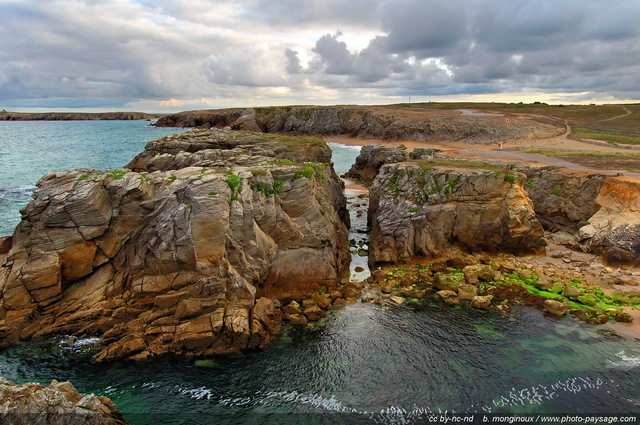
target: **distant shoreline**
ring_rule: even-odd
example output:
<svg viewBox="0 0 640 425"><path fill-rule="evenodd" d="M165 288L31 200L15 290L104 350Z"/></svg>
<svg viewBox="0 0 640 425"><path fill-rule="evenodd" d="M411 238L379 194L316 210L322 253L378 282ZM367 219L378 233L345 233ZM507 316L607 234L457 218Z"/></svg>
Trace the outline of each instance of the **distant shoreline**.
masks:
<svg viewBox="0 0 640 425"><path fill-rule="evenodd" d="M93 113L71 112L53 112L31 113L11 112L4 110L0 112L0 121L65 121L88 120L154 120L160 118L163 114L152 114L140 112L103 112Z"/></svg>

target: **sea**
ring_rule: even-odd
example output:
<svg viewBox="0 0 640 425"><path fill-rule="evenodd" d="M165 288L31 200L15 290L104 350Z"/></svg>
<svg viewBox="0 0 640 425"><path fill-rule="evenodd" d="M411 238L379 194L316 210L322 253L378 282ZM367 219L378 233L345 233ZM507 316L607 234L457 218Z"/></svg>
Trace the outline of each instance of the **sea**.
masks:
<svg viewBox="0 0 640 425"><path fill-rule="evenodd" d="M91 358L99 348L97 339L88 338L70 342L67 335L20 343L0 351L0 376L20 383L36 381L47 385L52 379L71 381L80 392L111 397L130 424L376 424L471 423L523 421L541 423L546 417L552 423L613 423L629 417L634 424L640 414L640 342L608 332L605 327L583 324L570 317L555 318L528 307L518 307L509 315L462 306L431 304L419 310L398 306L357 303L332 312L312 329L288 326L265 349L203 358L170 357L139 362L94 363ZM156 128L139 121L79 121L75 122L0 122L0 214L3 228L0 234L11 234L37 180L48 171L72 168L106 169L123 166L144 148L145 142L183 129ZM354 161L359 148L330 143L339 175Z"/></svg>

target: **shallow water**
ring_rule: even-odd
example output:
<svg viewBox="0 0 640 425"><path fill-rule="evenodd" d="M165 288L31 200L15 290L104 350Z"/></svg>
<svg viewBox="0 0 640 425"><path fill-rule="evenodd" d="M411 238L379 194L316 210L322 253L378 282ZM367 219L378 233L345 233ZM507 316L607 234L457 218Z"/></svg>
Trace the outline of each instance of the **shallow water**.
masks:
<svg viewBox="0 0 640 425"><path fill-rule="evenodd" d="M351 280L362 281L371 275L368 265L367 252L368 254L369 235L367 224L368 196L366 191L348 189L344 191L350 215L351 228L349 230L349 238L351 245L351 253L350 276ZM355 161L360 152L362 146L352 146L333 142L329 142L333 155L334 169L338 175L344 175ZM353 183L347 179L343 179L347 185Z"/></svg>
<svg viewBox="0 0 640 425"><path fill-rule="evenodd" d="M289 328L264 350L200 360L163 359L139 363L94 364L88 361L89 352L81 354L90 345L65 347L56 342L24 343L7 350L0 357L0 375L16 381L71 380L80 392L92 392L112 398L133 424L244 423L248 421L298 423L329 417L366 423L411 423L416 417L435 412L462 413L640 413L639 346L629 341L608 338L573 320L549 318L530 308L516 309L512 316L461 307L439 306L416 312L402 307L387 308L371 304L355 304L333 312L324 325L312 330Z"/></svg>

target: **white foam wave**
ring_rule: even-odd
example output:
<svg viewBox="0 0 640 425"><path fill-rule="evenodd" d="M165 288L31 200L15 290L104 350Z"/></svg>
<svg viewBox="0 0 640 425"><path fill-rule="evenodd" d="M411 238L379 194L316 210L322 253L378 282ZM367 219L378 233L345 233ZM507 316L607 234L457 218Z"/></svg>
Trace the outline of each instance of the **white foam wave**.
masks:
<svg viewBox="0 0 640 425"><path fill-rule="evenodd" d="M265 394L263 400L256 400L257 404L272 405L274 400L297 403L328 411L340 413L355 413L371 419L374 423L397 424L410 424L433 415L459 414L484 412L491 413L495 409L509 407L533 405L541 405L546 401L556 399L567 393L576 394L583 391L598 390L606 384L602 379L578 376L557 381L549 385L540 385L519 389L514 388L507 394L493 399L490 404L478 406L473 405L460 411L452 410L432 409L427 406L415 406L410 410L397 406L389 406L374 412L349 407L333 396L327 397L315 394L311 395L295 392L270 392ZM228 400L227 403L238 405Z"/></svg>
<svg viewBox="0 0 640 425"><path fill-rule="evenodd" d="M35 188L35 186L26 186L24 187L18 187L0 188L0 201L12 202L13 201L21 201L25 199L25 198L29 198L31 194Z"/></svg>
<svg viewBox="0 0 640 425"><path fill-rule="evenodd" d="M327 142L327 145L333 149L334 148L340 148L353 150L359 152L363 146L359 145L348 145L336 142Z"/></svg>
<svg viewBox="0 0 640 425"><path fill-rule="evenodd" d="M481 413L491 413L496 409L500 410L511 407L534 405L541 405L546 401L555 399L567 394L576 394L583 391L591 391L598 390L607 384L603 379L578 376L560 380L548 385L540 385L519 389L512 388L510 392L505 395L495 398L487 405L472 405L467 408L459 410L443 410L439 408L433 409L427 406L414 406L409 409L398 406L388 406L376 411L361 410L347 405L333 395L329 397L317 394L306 394L295 391L274 391L257 394L251 397L238 397L221 399L216 402L221 405L231 407L251 407L260 406L277 408L281 403L291 403L325 412L356 414L368 419L373 423L402 425L418 423L426 418L431 418L442 415ZM185 388L175 385L176 392L187 396L195 400L210 400L216 403L214 391L204 386L196 388ZM156 385L145 383L143 387L154 388Z"/></svg>
<svg viewBox="0 0 640 425"><path fill-rule="evenodd" d="M629 355L624 351L619 352L615 355L621 360L615 361L607 360L607 368L617 369L628 370L636 368L640 366L640 355Z"/></svg>
<svg viewBox="0 0 640 425"><path fill-rule="evenodd" d="M212 390L203 386L198 388L190 389L186 389L175 386L179 394L185 395L193 399L198 400L205 400L203 399L210 400L214 395Z"/></svg>
<svg viewBox="0 0 640 425"><path fill-rule="evenodd" d="M570 393L575 394L582 391L589 390L597 390L606 383L599 378L595 379L587 377L571 377L564 380L560 380L550 385L539 385L525 388L518 390L514 388L507 394L499 397L493 400L491 405L481 407L482 411L489 413L495 408L541 404L545 401L554 399L559 397L564 393Z"/></svg>
<svg viewBox="0 0 640 425"><path fill-rule="evenodd" d="M279 399L288 402L293 402L305 405L309 405L317 408L321 408L328 411L344 413L361 413L356 409L348 407L343 404L333 396L329 398L317 394L307 395L303 394L293 391L295 392L270 392L265 395L265 399Z"/></svg>
<svg viewBox="0 0 640 425"><path fill-rule="evenodd" d="M58 343L58 345L61 349L72 352L84 352L93 348L90 348L99 344L100 338L83 338L79 339L74 337L68 336L64 336Z"/></svg>

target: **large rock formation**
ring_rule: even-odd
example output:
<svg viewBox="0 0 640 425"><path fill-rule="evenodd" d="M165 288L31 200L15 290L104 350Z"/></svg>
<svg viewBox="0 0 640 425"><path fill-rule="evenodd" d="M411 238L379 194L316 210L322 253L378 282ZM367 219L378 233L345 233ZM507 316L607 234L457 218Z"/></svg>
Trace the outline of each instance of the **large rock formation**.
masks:
<svg viewBox="0 0 640 425"><path fill-rule="evenodd" d="M222 131L198 131L154 141L126 169L107 171L80 170L50 173L38 182L33 201L22 211L23 220L14 233L10 251L0 255L0 335L4 344L59 332L101 336L104 347L97 359L137 358L168 353L204 354L264 346L280 325L279 299L301 296L322 286L328 287L339 282L349 262L345 204L341 183L327 162L330 152L320 139L266 137L259 134Z"/></svg>
<svg viewBox="0 0 640 425"><path fill-rule="evenodd" d="M597 213L590 217L587 224L579 229L578 237L581 242L590 251L601 255L606 263L616 266L640 266L640 181L628 179L621 177L606 179L595 200L600 207Z"/></svg>
<svg viewBox="0 0 640 425"><path fill-rule="evenodd" d="M548 231L563 231L575 236L574 246L589 252L603 256L605 263L616 266L629 266L640 265L640 182L622 177L613 177L600 174L590 174L546 167L547 168L527 168L523 170L529 178L525 187L533 200L536 216Z"/></svg>
<svg viewBox="0 0 640 425"><path fill-rule="evenodd" d="M0 113L0 121L60 121L83 120L150 120L159 118L159 115L136 112L107 112L95 113L73 112L55 112L29 113L11 112L3 110Z"/></svg>
<svg viewBox="0 0 640 425"><path fill-rule="evenodd" d="M369 256L370 264L380 264L407 261L415 257L433 257L441 255L451 246L468 251L504 251L516 254L536 254L544 252L545 243L542 227L535 217L532 203L523 187L527 177L520 173L496 170L452 168L444 166L437 168L417 163L384 164L370 189L369 217L371 228L371 236Z"/></svg>
<svg viewBox="0 0 640 425"><path fill-rule="evenodd" d="M409 159L409 152L404 149L377 144L362 147L356 161L345 175L346 177L354 179L363 184L370 185L378 173L383 164L402 162Z"/></svg>
<svg viewBox="0 0 640 425"><path fill-rule="evenodd" d="M538 219L546 230L575 232L581 227L587 224L588 220L600 209L600 205L595 201L606 177L598 174L571 173L564 170L549 167L539 168L530 167L523 170L528 178L526 189L534 204L534 208Z"/></svg>
<svg viewBox="0 0 640 425"><path fill-rule="evenodd" d="M109 398L80 394L70 382L59 382L54 379L48 387L35 383L19 385L0 377L0 423L6 424L59 425L65 424L90 425L126 425L115 405Z"/></svg>
<svg viewBox="0 0 640 425"><path fill-rule="evenodd" d="M418 113L414 110L404 111L398 108L380 110L374 107L338 106L311 106L309 107L276 107L264 108L188 111L163 117L158 120L156 126L196 127L200 126L221 127L229 126L234 129L243 130L259 130L270 133L281 132L309 133L327 135L347 135L355 137L376 138L388 140L453 141L465 141L479 143L493 143L503 140L524 139L534 137L549 137L561 134L565 127L548 120L537 120L537 117L513 117L509 120L502 119L498 113L495 117L471 115L465 115L458 111L445 111L439 110L437 114Z"/></svg>
<svg viewBox="0 0 640 425"><path fill-rule="evenodd" d="M432 159L438 150L434 149L420 148L415 148L410 152L404 147L397 147L387 146L380 144L375 144L362 147L356 161L345 175L345 177L351 178L366 186L370 186L383 164L403 162L412 159Z"/></svg>

